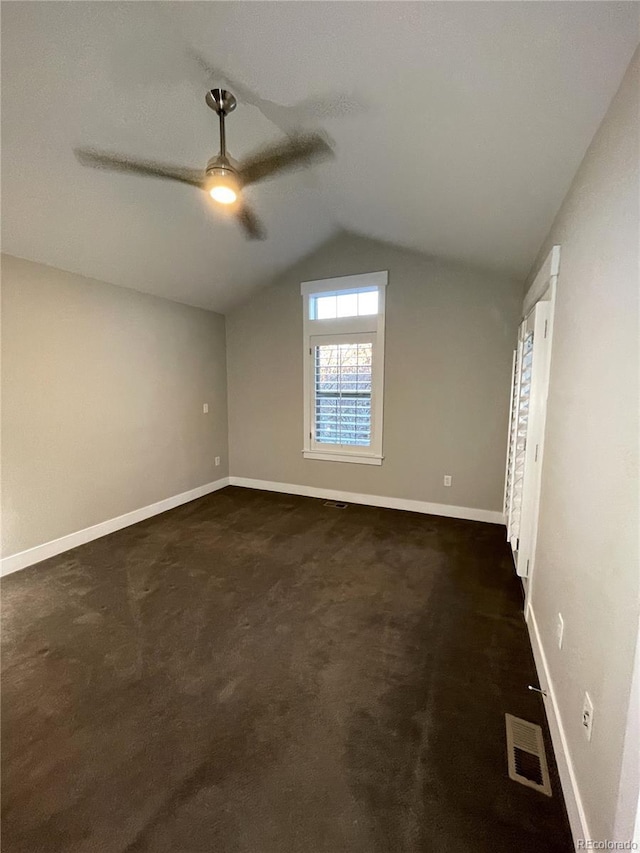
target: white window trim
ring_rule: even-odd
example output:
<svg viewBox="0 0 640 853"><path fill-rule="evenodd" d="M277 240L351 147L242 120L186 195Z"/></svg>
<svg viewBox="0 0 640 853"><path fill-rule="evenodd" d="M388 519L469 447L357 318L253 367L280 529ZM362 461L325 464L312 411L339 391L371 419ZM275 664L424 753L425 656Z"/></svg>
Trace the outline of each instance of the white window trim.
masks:
<svg viewBox="0 0 640 853"><path fill-rule="evenodd" d="M385 312L388 271L377 272L312 281L302 282L301 291L303 298L303 362L304 426L303 457L306 459L374 465L381 465L384 458L382 451L383 443ZM349 334L367 337L374 342L374 355L372 381L372 410L371 429L372 441L370 447L343 449L320 449L314 441L313 400L313 379L312 338L337 336ZM376 287L378 291L378 314L334 319L310 319L310 300L312 296L339 291Z"/></svg>

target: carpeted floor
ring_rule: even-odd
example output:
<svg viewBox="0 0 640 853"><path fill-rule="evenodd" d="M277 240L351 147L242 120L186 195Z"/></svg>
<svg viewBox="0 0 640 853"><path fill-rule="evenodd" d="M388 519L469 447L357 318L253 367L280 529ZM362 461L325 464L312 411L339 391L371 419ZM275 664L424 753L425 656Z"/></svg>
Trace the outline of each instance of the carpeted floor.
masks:
<svg viewBox="0 0 640 853"><path fill-rule="evenodd" d="M3 853L356 853L540 853L568 853L572 846L554 766L552 799L507 779L504 712L543 723L542 704L526 687L537 682L521 610L522 602L501 527L354 505L342 510L324 506L322 501L231 487L15 574L3 582Z"/></svg>

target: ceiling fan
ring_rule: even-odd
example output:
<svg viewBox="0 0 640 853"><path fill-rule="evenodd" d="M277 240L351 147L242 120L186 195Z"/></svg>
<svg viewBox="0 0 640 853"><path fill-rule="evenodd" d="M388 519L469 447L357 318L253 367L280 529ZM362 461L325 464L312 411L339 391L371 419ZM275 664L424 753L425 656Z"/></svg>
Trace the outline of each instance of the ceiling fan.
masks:
<svg viewBox="0 0 640 853"><path fill-rule="evenodd" d="M206 93L206 104L219 115L220 152L209 160L204 170L192 169L159 162L133 159L123 155L112 154L89 148L78 148L73 151L81 164L95 168L131 173L174 181L193 186L206 192L218 203L229 207L249 239L263 239L266 235L263 225L255 213L242 197L243 188L294 168L309 166L332 155L333 151L327 140L319 133L302 133L289 136L280 142L265 148L239 163L228 157L226 146L225 119L237 107L237 100L229 91L222 89L212 89Z"/></svg>

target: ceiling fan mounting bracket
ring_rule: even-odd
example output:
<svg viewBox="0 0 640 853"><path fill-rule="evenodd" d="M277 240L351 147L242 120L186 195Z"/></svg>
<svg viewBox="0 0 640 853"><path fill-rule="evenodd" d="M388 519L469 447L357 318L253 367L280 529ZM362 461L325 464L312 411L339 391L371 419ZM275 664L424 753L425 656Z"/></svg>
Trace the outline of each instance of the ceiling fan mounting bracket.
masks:
<svg viewBox="0 0 640 853"><path fill-rule="evenodd" d="M216 88L207 92L205 98L207 105L219 115L227 115L235 110L237 105L237 101L234 95L225 89L220 89Z"/></svg>

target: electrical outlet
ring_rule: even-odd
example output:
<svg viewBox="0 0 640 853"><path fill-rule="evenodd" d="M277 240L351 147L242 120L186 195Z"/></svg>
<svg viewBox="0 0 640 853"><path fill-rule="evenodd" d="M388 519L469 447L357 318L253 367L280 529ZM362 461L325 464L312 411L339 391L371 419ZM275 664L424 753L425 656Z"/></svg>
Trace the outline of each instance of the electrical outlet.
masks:
<svg viewBox="0 0 640 853"><path fill-rule="evenodd" d="M221 461L221 457L220 456L216 456L214 462L215 460L215 466L220 466Z"/></svg>
<svg viewBox="0 0 640 853"><path fill-rule="evenodd" d="M208 413L209 409L208 403L204 403L203 406L203 413L206 414Z"/></svg>
<svg viewBox="0 0 640 853"><path fill-rule="evenodd" d="M559 612L557 618L556 634L558 646L559 649L562 649L564 628L564 621L562 616Z"/></svg>
<svg viewBox="0 0 640 853"><path fill-rule="evenodd" d="M450 475L444 475L444 477L443 482L444 486L449 487L452 485L452 476Z"/></svg>
<svg viewBox="0 0 640 853"><path fill-rule="evenodd" d="M591 740L594 710L593 704L588 693L585 690L582 714L582 724L586 739L590 741Z"/></svg>

